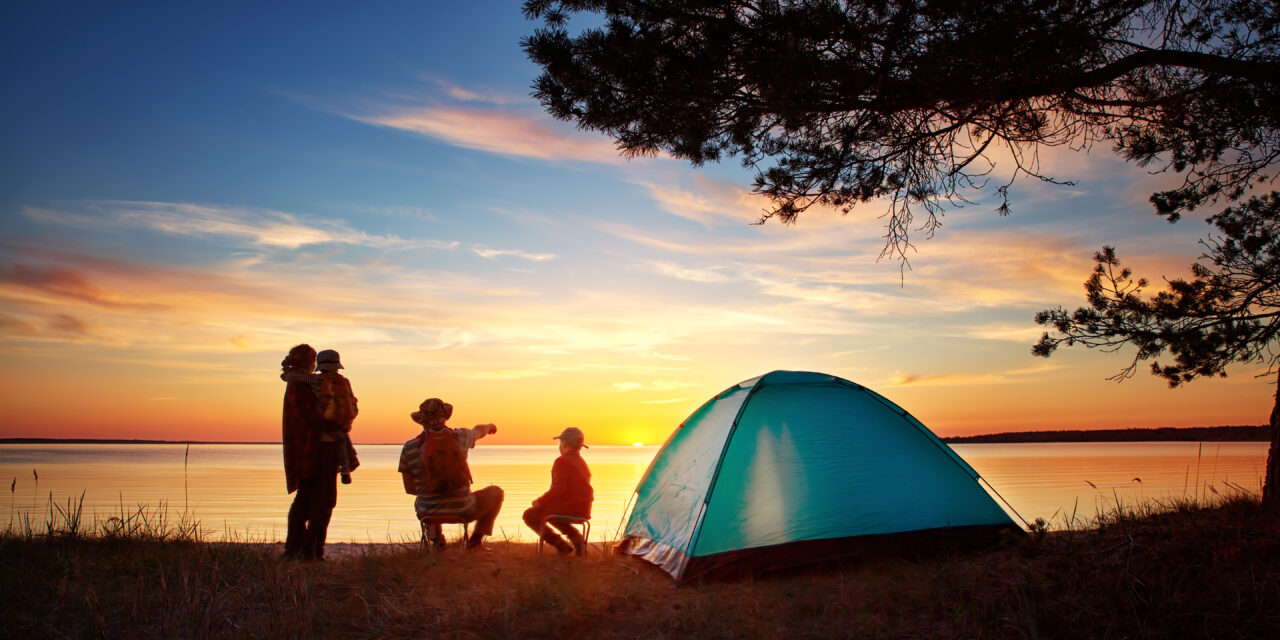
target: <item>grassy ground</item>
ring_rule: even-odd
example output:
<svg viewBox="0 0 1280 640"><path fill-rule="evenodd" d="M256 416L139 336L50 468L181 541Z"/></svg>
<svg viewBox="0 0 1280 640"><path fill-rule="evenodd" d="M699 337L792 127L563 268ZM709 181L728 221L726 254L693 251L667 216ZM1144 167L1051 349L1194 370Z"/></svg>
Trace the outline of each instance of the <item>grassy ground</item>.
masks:
<svg viewBox="0 0 1280 640"><path fill-rule="evenodd" d="M598 548L581 560L537 554L534 545L495 542L486 553L418 555L410 545L360 546L321 564L282 560L275 545L199 541L190 527L156 524L143 517L43 531L9 531L0 535L0 635L15 637L201 638L211 637L674 638L858 638L865 637L1022 638L1280 638L1280 518L1262 512L1256 500L1237 496L1207 507L1188 503L1150 504L1107 515L1087 530L1039 532L986 552L922 560L887 558L743 580L677 584L652 566Z"/></svg>

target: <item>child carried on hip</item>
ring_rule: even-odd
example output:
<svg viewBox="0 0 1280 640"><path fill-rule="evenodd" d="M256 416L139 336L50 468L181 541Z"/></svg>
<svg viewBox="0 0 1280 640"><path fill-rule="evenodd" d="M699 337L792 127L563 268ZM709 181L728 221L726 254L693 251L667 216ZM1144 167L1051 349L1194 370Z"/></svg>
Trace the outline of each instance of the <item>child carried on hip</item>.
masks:
<svg viewBox="0 0 1280 640"><path fill-rule="evenodd" d="M356 453L349 436L353 421L358 413L358 400L353 394L350 381L337 371L343 368L338 352L334 350L322 350L317 355L318 380L312 381L313 389L318 385L317 393L319 408L325 419L338 427L324 432L321 436L321 440L332 440L338 443L338 463L342 484L351 484L351 473L359 464Z"/></svg>

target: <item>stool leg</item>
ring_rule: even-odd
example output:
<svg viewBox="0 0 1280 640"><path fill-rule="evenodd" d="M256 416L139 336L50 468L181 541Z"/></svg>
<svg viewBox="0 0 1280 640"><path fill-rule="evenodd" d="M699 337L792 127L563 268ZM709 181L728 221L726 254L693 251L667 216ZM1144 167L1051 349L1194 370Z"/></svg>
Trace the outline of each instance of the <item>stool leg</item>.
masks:
<svg viewBox="0 0 1280 640"><path fill-rule="evenodd" d="M434 523L423 523L420 544L420 552L428 552L443 547L443 536L439 525Z"/></svg>
<svg viewBox="0 0 1280 640"><path fill-rule="evenodd" d="M558 521L554 522L548 520L543 522L539 532L539 553L541 550L541 546L544 541L556 549L559 554L565 555L573 552L572 537L570 537L570 543L566 543L552 528L553 523L556 529L564 530L564 526Z"/></svg>
<svg viewBox="0 0 1280 640"><path fill-rule="evenodd" d="M575 532L574 536L571 540L575 555L580 556L585 556L587 545L587 527L589 527L589 523L583 522L573 522L569 528ZM584 533L578 533L577 526L582 525Z"/></svg>
<svg viewBox="0 0 1280 640"><path fill-rule="evenodd" d="M447 540L443 530L443 524L437 522L429 521L422 524L422 535L420 540L419 549L420 553L429 548L433 550L443 550L447 545ZM461 542L464 543L467 541L469 529L469 523L451 521L444 524L461 524L464 528Z"/></svg>

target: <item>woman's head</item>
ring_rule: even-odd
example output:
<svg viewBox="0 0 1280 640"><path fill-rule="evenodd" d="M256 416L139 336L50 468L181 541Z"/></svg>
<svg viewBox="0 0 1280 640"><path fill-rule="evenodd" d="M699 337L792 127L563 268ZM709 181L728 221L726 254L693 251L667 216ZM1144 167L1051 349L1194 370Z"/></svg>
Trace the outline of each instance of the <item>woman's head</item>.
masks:
<svg viewBox="0 0 1280 640"><path fill-rule="evenodd" d="M309 373L313 371L315 367L316 355L316 350L306 343L294 346L289 352L285 359L281 363L282 370L286 373L293 371L300 371L305 373Z"/></svg>

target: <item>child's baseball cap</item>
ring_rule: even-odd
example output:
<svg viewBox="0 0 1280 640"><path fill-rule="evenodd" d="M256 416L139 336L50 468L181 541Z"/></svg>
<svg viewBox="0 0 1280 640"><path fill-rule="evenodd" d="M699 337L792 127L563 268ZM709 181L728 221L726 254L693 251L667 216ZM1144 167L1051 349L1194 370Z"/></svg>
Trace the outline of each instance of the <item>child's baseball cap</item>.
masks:
<svg viewBox="0 0 1280 640"><path fill-rule="evenodd" d="M581 429L574 427L568 427L558 436L553 437L553 439L559 439L567 443L589 448L589 446L584 443L585 437Z"/></svg>

